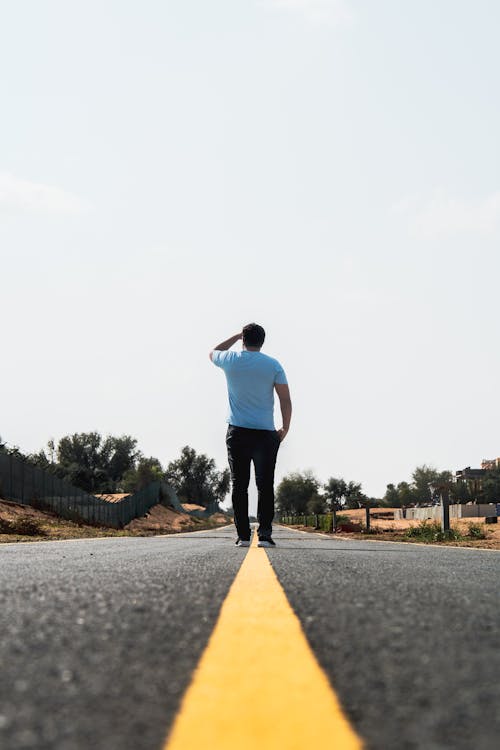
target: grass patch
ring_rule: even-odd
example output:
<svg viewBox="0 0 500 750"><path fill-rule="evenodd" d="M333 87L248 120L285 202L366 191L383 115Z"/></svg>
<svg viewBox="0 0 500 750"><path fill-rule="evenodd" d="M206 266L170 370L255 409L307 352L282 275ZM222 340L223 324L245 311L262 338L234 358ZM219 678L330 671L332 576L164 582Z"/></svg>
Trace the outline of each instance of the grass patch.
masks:
<svg viewBox="0 0 500 750"><path fill-rule="evenodd" d="M474 539L486 539L486 533L482 524L473 522L468 524L468 528L467 535L468 536Z"/></svg>
<svg viewBox="0 0 500 750"><path fill-rule="evenodd" d="M429 543L436 542L451 541L460 541L463 539L463 535L456 528L452 528L447 531L443 532L439 523L437 522L431 522L424 520L417 526L409 528L405 533L406 538Z"/></svg>
<svg viewBox="0 0 500 750"><path fill-rule="evenodd" d="M46 533L39 520L29 516L18 516L12 519L0 518L0 534L27 536L45 536Z"/></svg>

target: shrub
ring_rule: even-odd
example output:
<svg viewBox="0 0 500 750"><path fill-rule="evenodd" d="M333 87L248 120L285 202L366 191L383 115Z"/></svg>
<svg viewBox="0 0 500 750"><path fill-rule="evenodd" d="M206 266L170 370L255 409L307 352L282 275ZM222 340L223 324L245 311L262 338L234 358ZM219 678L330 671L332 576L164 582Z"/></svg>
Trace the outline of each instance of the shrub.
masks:
<svg viewBox="0 0 500 750"><path fill-rule="evenodd" d="M7 518L0 517L0 534L7 534L12 533L12 527L10 522Z"/></svg>
<svg viewBox="0 0 500 750"><path fill-rule="evenodd" d="M364 530L360 523L351 521L343 522L337 524L337 530L341 532L363 532Z"/></svg>
<svg viewBox="0 0 500 750"><path fill-rule="evenodd" d="M328 532L331 530L332 519L332 515L330 514L321 514L323 515L319 515L319 529L323 531Z"/></svg>
<svg viewBox="0 0 500 750"><path fill-rule="evenodd" d="M439 522L431 522L424 520L417 526L412 527L407 530L405 536L411 539L417 539L426 542L438 542L450 540L458 541L463 538L461 534L457 529L452 528L444 533L441 529Z"/></svg>
<svg viewBox="0 0 500 750"><path fill-rule="evenodd" d="M19 516L9 520L4 518L0 518L0 533L7 534L30 536L44 536L45 532L42 527L39 520L29 516Z"/></svg>
<svg viewBox="0 0 500 750"><path fill-rule="evenodd" d="M351 522L350 521L349 517L345 515L337 514L336 518L337 526L343 524L348 524Z"/></svg>
<svg viewBox="0 0 500 750"><path fill-rule="evenodd" d="M19 516L14 522L15 533L28 536L40 536L45 534L44 530L42 529L40 521L35 518L27 516Z"/></svg>
<svg viewBox="0 0 500 750"><path fill-rule="evenodd" d="M480 523L473 523L468 523L468 530L467 535L472 538L477 539L485 539L486 535L485 531L483 527Z"/></svg>

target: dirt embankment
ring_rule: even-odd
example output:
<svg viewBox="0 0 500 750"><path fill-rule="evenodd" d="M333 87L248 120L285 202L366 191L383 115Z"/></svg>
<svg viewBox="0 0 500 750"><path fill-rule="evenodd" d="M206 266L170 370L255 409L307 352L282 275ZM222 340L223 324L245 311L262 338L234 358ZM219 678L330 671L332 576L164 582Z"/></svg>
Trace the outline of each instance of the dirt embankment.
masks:
<svg viewBox="0 0 500 750"><path fill-rule="evenodd" d="M232 522L229 518L220 512L207 518L200 519L161 505L153 506L144 517L135 519L121 530L76 523L63 519L51 512L39 510L31 507L0 499L0 543L5 542L81 538L127 536L149 536L159 534L169 534L217 527Z"/></svg>
<svg viewBox="0 0 500 750"><path fill-rule="evenodd" d="M184 531L195 530L209 526L210 527L221 525L228 523L228 519L224 514L220 513L214 514L207 518L198 518L187 514L181 513L171 508L161 505L157 505L152 507L144 517L133 520L124 528L134 532L157 533L172 533Z"/></svg>

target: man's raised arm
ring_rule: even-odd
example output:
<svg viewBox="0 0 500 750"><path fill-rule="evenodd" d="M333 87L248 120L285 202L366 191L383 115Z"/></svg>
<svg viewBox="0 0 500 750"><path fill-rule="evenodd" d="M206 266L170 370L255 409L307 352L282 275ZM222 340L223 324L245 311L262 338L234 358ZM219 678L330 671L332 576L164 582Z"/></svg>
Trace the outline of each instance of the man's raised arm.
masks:
<svg viewBox="0 0 500 750"><path fill-rule="evenodd" d="M238 340L242 339L242 332L234 335L217 345L211 350L208 357L212 360L212 356L214 351L225 351L235 344Z"/></svg>
<svg viewBox="0 0 500 750"><path fill-rule="evenodd" d="M277 431L281 441L283 441L289 429L292 415L292 406L289 388L288 384L281 384L275 383L275 388L279 398L283 424L282 428Z"/></svg>

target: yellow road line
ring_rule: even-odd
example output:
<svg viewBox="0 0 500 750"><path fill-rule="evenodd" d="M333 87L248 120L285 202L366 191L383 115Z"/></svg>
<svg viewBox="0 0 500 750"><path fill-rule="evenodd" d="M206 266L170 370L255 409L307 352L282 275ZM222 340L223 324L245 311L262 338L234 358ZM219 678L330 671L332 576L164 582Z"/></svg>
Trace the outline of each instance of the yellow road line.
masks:
<svg viewBox="0 0 500 750"><path fill-rule="evenodd" d="M236 750L321 750L328 748L339 750L360 750L362 743L351 727L325 674L320 667L263 549L257 548L255 538L225 600L218 621L184 698L164 750Z"/></svg>

